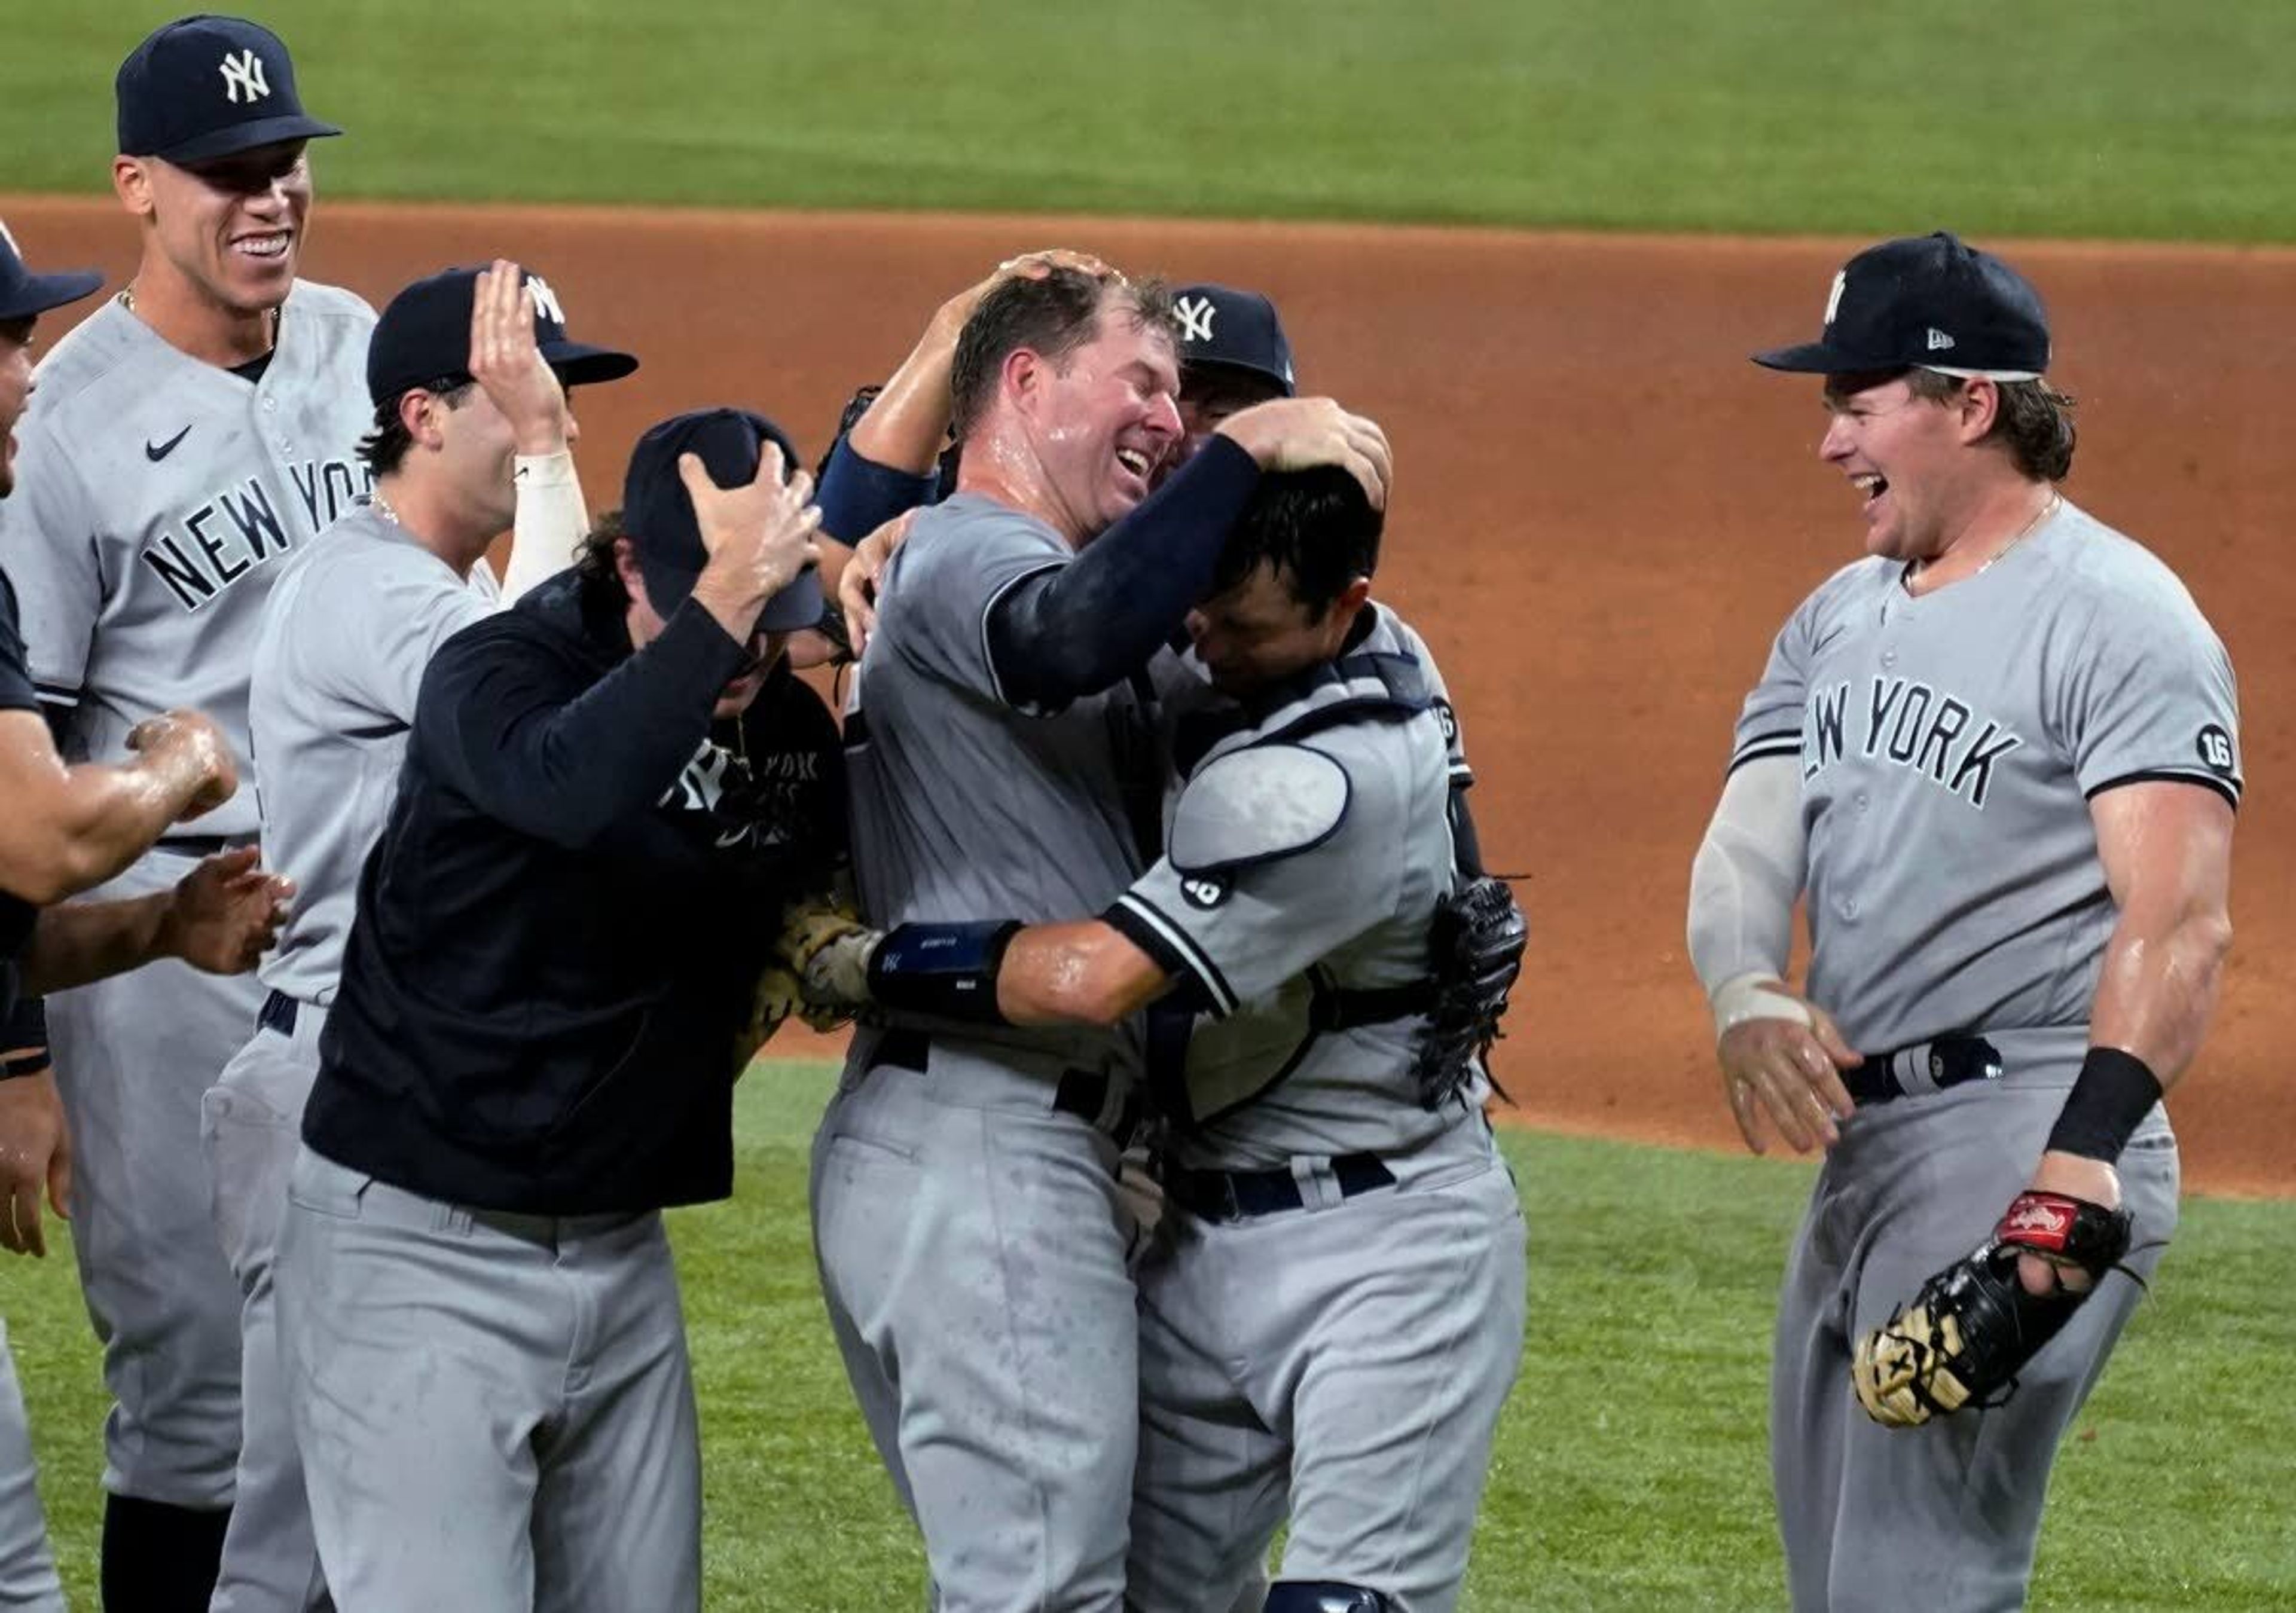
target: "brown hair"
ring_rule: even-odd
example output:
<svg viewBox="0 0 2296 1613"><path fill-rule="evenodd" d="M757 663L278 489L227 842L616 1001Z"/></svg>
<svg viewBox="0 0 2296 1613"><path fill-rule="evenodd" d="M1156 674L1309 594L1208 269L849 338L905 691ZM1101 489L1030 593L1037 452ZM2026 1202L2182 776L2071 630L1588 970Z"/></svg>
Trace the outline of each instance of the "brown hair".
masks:
<svg viewBox="0 0 2296 1613"><path fill-rule="evenodd" d="M443 378L422 386L409 388L375 407L373 425L356 446L356 454L376 479L398 471L413 446L413 440L403 422L401 408L406 392L419 390L436 395L448 410L462 408L477 383L473 381Z"/></svg>
<svg viewBox="0 0 2296 1613"><path fill-rule="evenodd" d="M1067 266L1054 266L1041 278L1013 277L990 289L972 312L958 338L953 361L951 388L953 435L961 444L988 411L1004 360L1015 350L1030 349L1064 370L1070 354L1097 338L1104 300L1129 320L1135 329L1161 331L1177 347L1179 329L1168 290L1161 281L1131 282L1119 275L1098 276Z"/></svg>
<svg viewBox="0 0 2296 1613"><path fill-rule="evenodd" d="M2075 399L2039 379L1996 382L2000 399L1994 422L1984 441L2002 443L2023 475L2038 479L2060 482L2069 474L2076 445ZM1966 379L1917 367L1905 376L1913 397L1932 403L1947 403L1966 389Z"/></svg>

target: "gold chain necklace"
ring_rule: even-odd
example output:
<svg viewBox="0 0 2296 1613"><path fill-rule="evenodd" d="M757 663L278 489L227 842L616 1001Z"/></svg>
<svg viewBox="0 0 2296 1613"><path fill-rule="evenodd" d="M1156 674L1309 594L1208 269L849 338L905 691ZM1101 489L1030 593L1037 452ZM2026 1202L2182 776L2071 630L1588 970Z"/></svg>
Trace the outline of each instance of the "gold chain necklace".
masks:
<svg viewBox="0 0 2296 1613"><path fill-rule="evenodd" d="M2062 495L2053 491L2049 499L2009 540L1999 547L1970 574L1972 578L1983 574L2034 531L2062 505ZM1932 562L1923 561L1915 563L1906 577L1908 583L1926 572Z"/></svg>
<svg viewBox="0 0 2296 1613"><path fill-rule="evenodd" d="M268 310L272 348L276 348L282 312L281 308L275 307ZM122 289L119 298L119 303L126 311L132 313L135 310L135 287L131 284Z"/></svg>

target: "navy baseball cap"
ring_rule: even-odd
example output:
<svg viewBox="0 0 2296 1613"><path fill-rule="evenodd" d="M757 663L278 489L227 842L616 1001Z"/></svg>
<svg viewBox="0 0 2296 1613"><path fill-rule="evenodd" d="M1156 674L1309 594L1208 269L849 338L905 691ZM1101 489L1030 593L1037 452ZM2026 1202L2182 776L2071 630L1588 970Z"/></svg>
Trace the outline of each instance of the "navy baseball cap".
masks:
<svg viewBox="0 0 2296 1613"><path fill-rule="evenodd" d="M2008 381L2037 379L2046 370L2052 352L2046 310L2035 287L2002 260L1940 231L1927 236L1889 241L1858 253L1835 275L1819 340L1755 354L1753 362L1775 370L1828 374L1923 367L1948 374Z"/></svg>
<svg viewBox="0 0 2296 1613"><path fill-rule="evenodd" d="M472 324L476 286L480 267L451 268L410 284L395 296L381 314L371 337L366 366L370 397L377 405L390 401L414 388L468 381ZM640 366L633 355L574 341L567 337L562 304L544 279L524 269L522 283L533 289L537 306L535 332L540 353L568 387L627 377Z"/></svg>
<svg viewBox="0 0 2296 1613"><path fill-rule="evenodd" d="M102 284L102 274L94 271L71 271L45 274L33 274L25 266L19 249L4 222L0 222L0 320L16 320L37 315L88 296Z"/></svg>
<svg viewBox="0 0 2296 1613"><path fill-rule="evenodd" d="M1176 289L1173 306L1180 325L1178 356L1184 371L1210 366L1244 372L1272 382L1287 397L1296 395L1292 348L1272 300L1261 294L1211 282L1201 282Z"/></svg>
<svg viewBox="0 0 2296 1613"><path fill-rule="evenodd" d="M779 446L787 475L802 466L794 446L775 422L750 411L722 407L683 413L652 426L641 437L633 452L625 481L622 521L634 546L652 606L665 618L685 600L708 561L693 504L677 467L682 454L698 454L712 479L722 488L746 485L756 476L765 442ZM753 631L791 631L816 626L824 614L824 598L815 569L809 566L767 602Z"/></svg>
<svg viewBox="0 0 2296 1613"><path fill-rule="evenodd" d="M118 150L125 155L153 157L180 164L209 160L279 142L339 135L341 129L307 115L299 97L291 59L283 43L267 29L242 19L203 14L186 17L164 26L147 37L122 63L116 77Z"/></svg>

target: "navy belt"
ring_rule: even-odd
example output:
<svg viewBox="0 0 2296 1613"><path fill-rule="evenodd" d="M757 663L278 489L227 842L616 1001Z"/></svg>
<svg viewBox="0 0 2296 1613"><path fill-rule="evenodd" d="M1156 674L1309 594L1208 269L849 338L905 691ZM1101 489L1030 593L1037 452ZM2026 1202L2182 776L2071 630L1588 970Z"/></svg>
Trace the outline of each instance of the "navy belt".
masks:
<svg viewBox="0 0 2296 1613"><path fill-rule="evenodd" d="M1055 1110L1075 1116L1107 1132L1120 1149L1128 1144L1141 1118L1136 1096L1128 1094L1113 1121L1103 1126L1102 1121L1108 1106L1110 1079L1101 1073L1072 1069L1062 1073L1052 1104ZM929 1069L931 1041L925 1033L911 1029L890 1029L882 1036L871 1055L870 1067L891 1066L923 1075Z"/></svg>
<svg viewBox="0 0 2296 1613"><path fill-rule="evenodd" d="M294 1036L298 1015L298 1000L282 991L273 990L265 998L258 1013L258 1027L291 1038Z"/></svg>
<svg viewBox="0 0 2296 1613"><path fill-rule="evenodd" d="M1969 1081L1998 1079L2003 1072L2002 1058L1993 1044L1979 1036L1953 1035L1882 1053L1866 1054L1862 1064L1841 1072L1843 1085L1860 1106L1948 1089Z"/></svg>
<svg viewBox="0 0 2296 1613"><path fill-rule="evenodd" d="M1306 1205L1298 1180L1289 1169L1236 1171L1168 1168L1162 1184L1168 1198L1205 1220L1234 1220L1302 1208ZM1365 1152L1332 1158L1330 1167L1342 1199L1395 1184L1396 1177L1378 1157Z"/></svg>

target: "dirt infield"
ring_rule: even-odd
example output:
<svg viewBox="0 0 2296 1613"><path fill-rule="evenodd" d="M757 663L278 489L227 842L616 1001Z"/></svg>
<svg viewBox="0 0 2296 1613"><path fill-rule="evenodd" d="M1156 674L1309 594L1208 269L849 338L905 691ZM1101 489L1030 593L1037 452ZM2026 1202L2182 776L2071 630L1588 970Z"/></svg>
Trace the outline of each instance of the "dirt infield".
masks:
<svg viewBox="0 0 2296 1613"><path fill-rule="evenodd" d="M1451 681L1480 778L1475 803L1490 864L1524 873L1535 946L1500 1069L1531 1121L1675 1142L1737 1147L1711 1069L1709 1029L1682 952L1686 866L1715 793L1736 705L1784 614L1814 581L1857 551L1853 495L1811 456L1821 426L1814 383L1775 378L1744 363L1748 348L1815 333L1828 276L1852 242L1555 236L1491 232L1065 220L388 208L323 202L308 269L374 299L439 265L510 253L549 275L578 335L634 348L645 361L636 380L583 398L584 458L594 508L613 504L622 453L649 420L700 402L747 402L776 415L814 453L850 388L889 369L938 299L1018 248L1085 245L1129 266L1264 287L1283 305L1308 389L1334 391L1383 420L1397 445L1399 482L1382 590L1426 634ZM2296 533L2296 499L2279 413L2296 318L2296 251L2032 245L2014 254L2051 296L2064 383L2086 405L2072 496L2152 545L2181 573L2224 635L2242 674L2248 801L2240 836L2236 952L2215 1036L2173 1105L2193 1186L2234 1192L2296 1191L2296 1088L2284 1069L2296 953L2296 799L2283 783L2296 740L2296 659L2276 635L2296 623L2286 541ZM130 267L132 234L111 205L48 200L0 203L34 262Z"/></svg>

